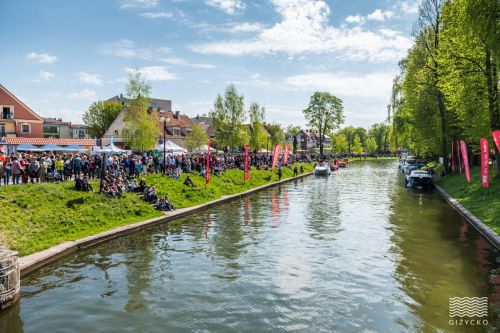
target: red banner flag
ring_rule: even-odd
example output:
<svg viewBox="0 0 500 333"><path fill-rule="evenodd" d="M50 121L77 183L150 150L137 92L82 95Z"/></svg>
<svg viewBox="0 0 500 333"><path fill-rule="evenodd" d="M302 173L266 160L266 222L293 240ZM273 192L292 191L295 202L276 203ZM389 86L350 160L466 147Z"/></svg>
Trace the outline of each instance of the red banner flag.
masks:
<svg viewBox="0 0 500 333"><path fill-rule="evenodd" d="M499 152L500 152L500 130L495 130L497 131L492 132L492 135L494 139L494 141L496 145ZM499 163L499 161L496 162Z"/></svg>
<svg viewBox="0 0 500 333"><path fill-rule="evenodd" d="M206 184L209 184L210 182L210 157L211 143L209 138L208 140L207 148L206 165L206 177L205 175L206 180Z"/></svg>
<svg viewBox="0 0 500 333"><path fill-rule="evenodd" d="M275 146L274 153L272 167L272 169L273 171L278 163L279 156L281 151L281 146L282 145L278 144Z"/></svg>
<svg viewBox="0 0 500 333"><path fill-rule="evenodd" d="M248 144L244 146L244 181L246 181L250 179L249 166L249 158L250 144L249 146Z"/></svg>
<svg viewBox="0 0 500 333"><path fill-rule="evenodd" d="M457 156L459 167L460 174L462 174L462 165L460 153L460 144L458 140L457 142L457 147L456 152L457 150Z"/></svg>
<svg viewBox="0 0 500 333"><path fill-rule="evenodd" d="M454 143L452 140L451 155L451 169L454 174L455 171L455 167L454 150Z"/></svg>
<svg viewBox="0 0 500 333"><path fill-rule="evenodd" d="M283 164L287 164L289 152L289 144L287 144L289 143L285 144L285 151L284 155Z"/></svg>
<svg viewBox="0 0 500 333"><path fill-rule="evenodd" d="M485 189L489 187L489 150L488 143L487 139L483 138L480 139L481 159L481 167L482 185Z"/></svg>
<svg viewBox="0 0 500 333"><path fill-rule="evenodd" d="M471 183L470 175L469 164L468 162L467 149L466 145L464 141L460 141L460 146L462 155L462 159L465 171L467 182Z"/></svg>

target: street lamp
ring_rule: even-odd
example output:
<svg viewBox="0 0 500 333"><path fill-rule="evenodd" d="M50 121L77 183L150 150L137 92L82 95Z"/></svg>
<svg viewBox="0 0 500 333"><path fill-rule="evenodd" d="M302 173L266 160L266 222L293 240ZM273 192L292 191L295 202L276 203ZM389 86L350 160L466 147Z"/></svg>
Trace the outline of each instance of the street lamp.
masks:
<svg viewBox="0 0 500 333"><path fill-rule="evenodd" d="M161 115L160 120L163 124L163 175L165 175L166 169L166 131L167 125L165 125L171 121L171 119L165 116L162 116Z"/></svg>

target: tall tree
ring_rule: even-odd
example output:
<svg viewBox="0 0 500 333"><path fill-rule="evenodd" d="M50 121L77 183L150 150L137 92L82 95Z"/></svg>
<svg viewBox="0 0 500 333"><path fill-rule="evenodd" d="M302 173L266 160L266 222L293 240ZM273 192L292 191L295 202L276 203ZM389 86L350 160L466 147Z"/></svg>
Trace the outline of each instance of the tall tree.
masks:
<svg viewBox="0 0 500 333"><path fill-rule="evenodd" d="M320 155L323 156L324 137L325 133L330 132L336 129L344 122L343 105L342 100L327 92L316 92L311 96L308 108L302 111L303 112L311 127L318 130L319 134L320 148Z"/></svg>
<svg viewBox="0 0 500 333"><path fill-rule="evenodd" d="M300 131L300 126L295 126L292 124L291 124L287 126L287 132L293 137L292 148L293 153L295 154L297 151L298 144L297 135Z"/></svg>
<svg viewBox="0 0 500 333"><path fill-rule="evenodd" d="M192 150L200 147L207 144L208 138L207 134L206 133L202 127L198 124L194 124L191 131L186 137L184 144L185 148L189 150Z"/></svg>
<svg viewBox="0 0 500 333"><path fill-rule="evenodd" d="M224 96L218 95L214 103L214 109L208 114L212 119L215 132L215 139L220 148L229 148L238 146L238 137L242 135L239 132L239 127L245 119L244 103L244 99L243 95L240 95L236 88L232 83L225 90Z"/></svg>
<svg viewBox="0 0 500 333"><path fill-rule="evenodd" d="M376 153L379 148L375 138L373 137L369 137L366 141L366 150L368 154L372 154Z"/></svg>
<svg viewBox="0 0 500 333"><path fill-rule="evenodd" d="M145 79L140 72L137 70L129 74L129 81L126 87L126 95L128 98L126 104L126 113L124 118L126 125L124 129L124 134L127 145L133 149L142 151L147 150L151 150L155 146L159 133L159 125L158 116L156 112L150 108L150 96L151 88L150 84L145 81Z"/></svg>
<svg viewBox="0 0 500 333"><path fill-rule="evenodd" d="M423 0L419 8L419 15L416 23L414 27L413 34L416 39L416 44L419 46L425 61L424 69L429 71L430 80L425 80L428 87L426 91L429 98L435 99L436 108L439 115L440 128L441 152L444 162L444 171L448 171L447 123L447 119L445 101L444 95L440 88L441 76L440 78L439 55L442 11L443 5L445 0Z"/></svg>
<svg viewBox="0 0 500 333"><path fill-rule="evenodd" d="M281 125L277 124L273 124L268 127L268 130L270 134L270 139L272 146L274 146L279 143L283 143L285 140L285 135Z"/></svg>
<svg viewBox="0 0 500 333"><path fill-rule="evenodd" d="M258 103L254 102L250 105L249 111L250 123L251 123L250 144L253 150L257 151L265 146L267 137L266 133L264 129L263 123L265 119L265 108L260 106Z"/></svg>
<svg viewBox="0 0 500 333"><path fill-rule="evenodd" d="M97 138L101 139L104 135L106 131L111 125L118 115L123 108L121 104L116 102L110 101L96 101L98 102L93 102L85 112L83 116L83 121L86 127L90 137Z"/></svg>

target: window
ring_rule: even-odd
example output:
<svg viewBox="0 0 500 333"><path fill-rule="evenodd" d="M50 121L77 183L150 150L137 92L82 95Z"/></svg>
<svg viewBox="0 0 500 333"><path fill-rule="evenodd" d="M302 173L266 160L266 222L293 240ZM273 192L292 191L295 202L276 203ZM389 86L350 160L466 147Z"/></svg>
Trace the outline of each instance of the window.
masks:
<svg viewBox="0 0 500 333"><path fill-rule="evenodd" d="M174 129L173 127L173 135L176 136L180 136L181 132L180 134L180 128L175 127Z"/></svg>
<svg viewBox="0 0 500 333"><path fill-rule="evenodd" d="M22 133L30 133L30 124L22 124L22 125L21 129Z"/></svg>
<svg viewBox="0 0 500 333"><path fill-rule="evenodd" d="M119 131L120 130L116 129L114 131L114 136L119 136Z"/></svg>
<svg viewBox="0 0 500 333"><path fill-rule="evenodd" d="M12 119L13 117L11 110L11 107L7 106L3 106L2 109L2 113L1 115L3 119Z"/></svg>
<svg viewBox="0 0 500 333"><path fill-rule="evenodd" d="M5 128L5 124L0 124L0 136L5 136L6 134Z"/></svg>

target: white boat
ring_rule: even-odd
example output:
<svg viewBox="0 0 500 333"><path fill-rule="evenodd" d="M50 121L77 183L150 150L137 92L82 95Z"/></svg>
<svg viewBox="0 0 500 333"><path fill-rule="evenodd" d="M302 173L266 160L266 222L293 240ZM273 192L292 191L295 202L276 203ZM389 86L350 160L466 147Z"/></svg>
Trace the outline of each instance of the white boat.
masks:
<svg viewBox="0 0 500 333"><path fill-rule="evenodd" d="M314 173L316 176L325 176L330 175L331 171L329 166L325 161L324 163L315 166Z"/></svg>
<svg viewBox="0 0 500 333"><path fill-rule="evenodd" d="M433 187L433 182L432 177L429 173L429 172L425 170L413 169L415 170L410 170L410 172L409 173L405 175L405 183L406 187L416 188L423 189L429 189Z"/></svg>

